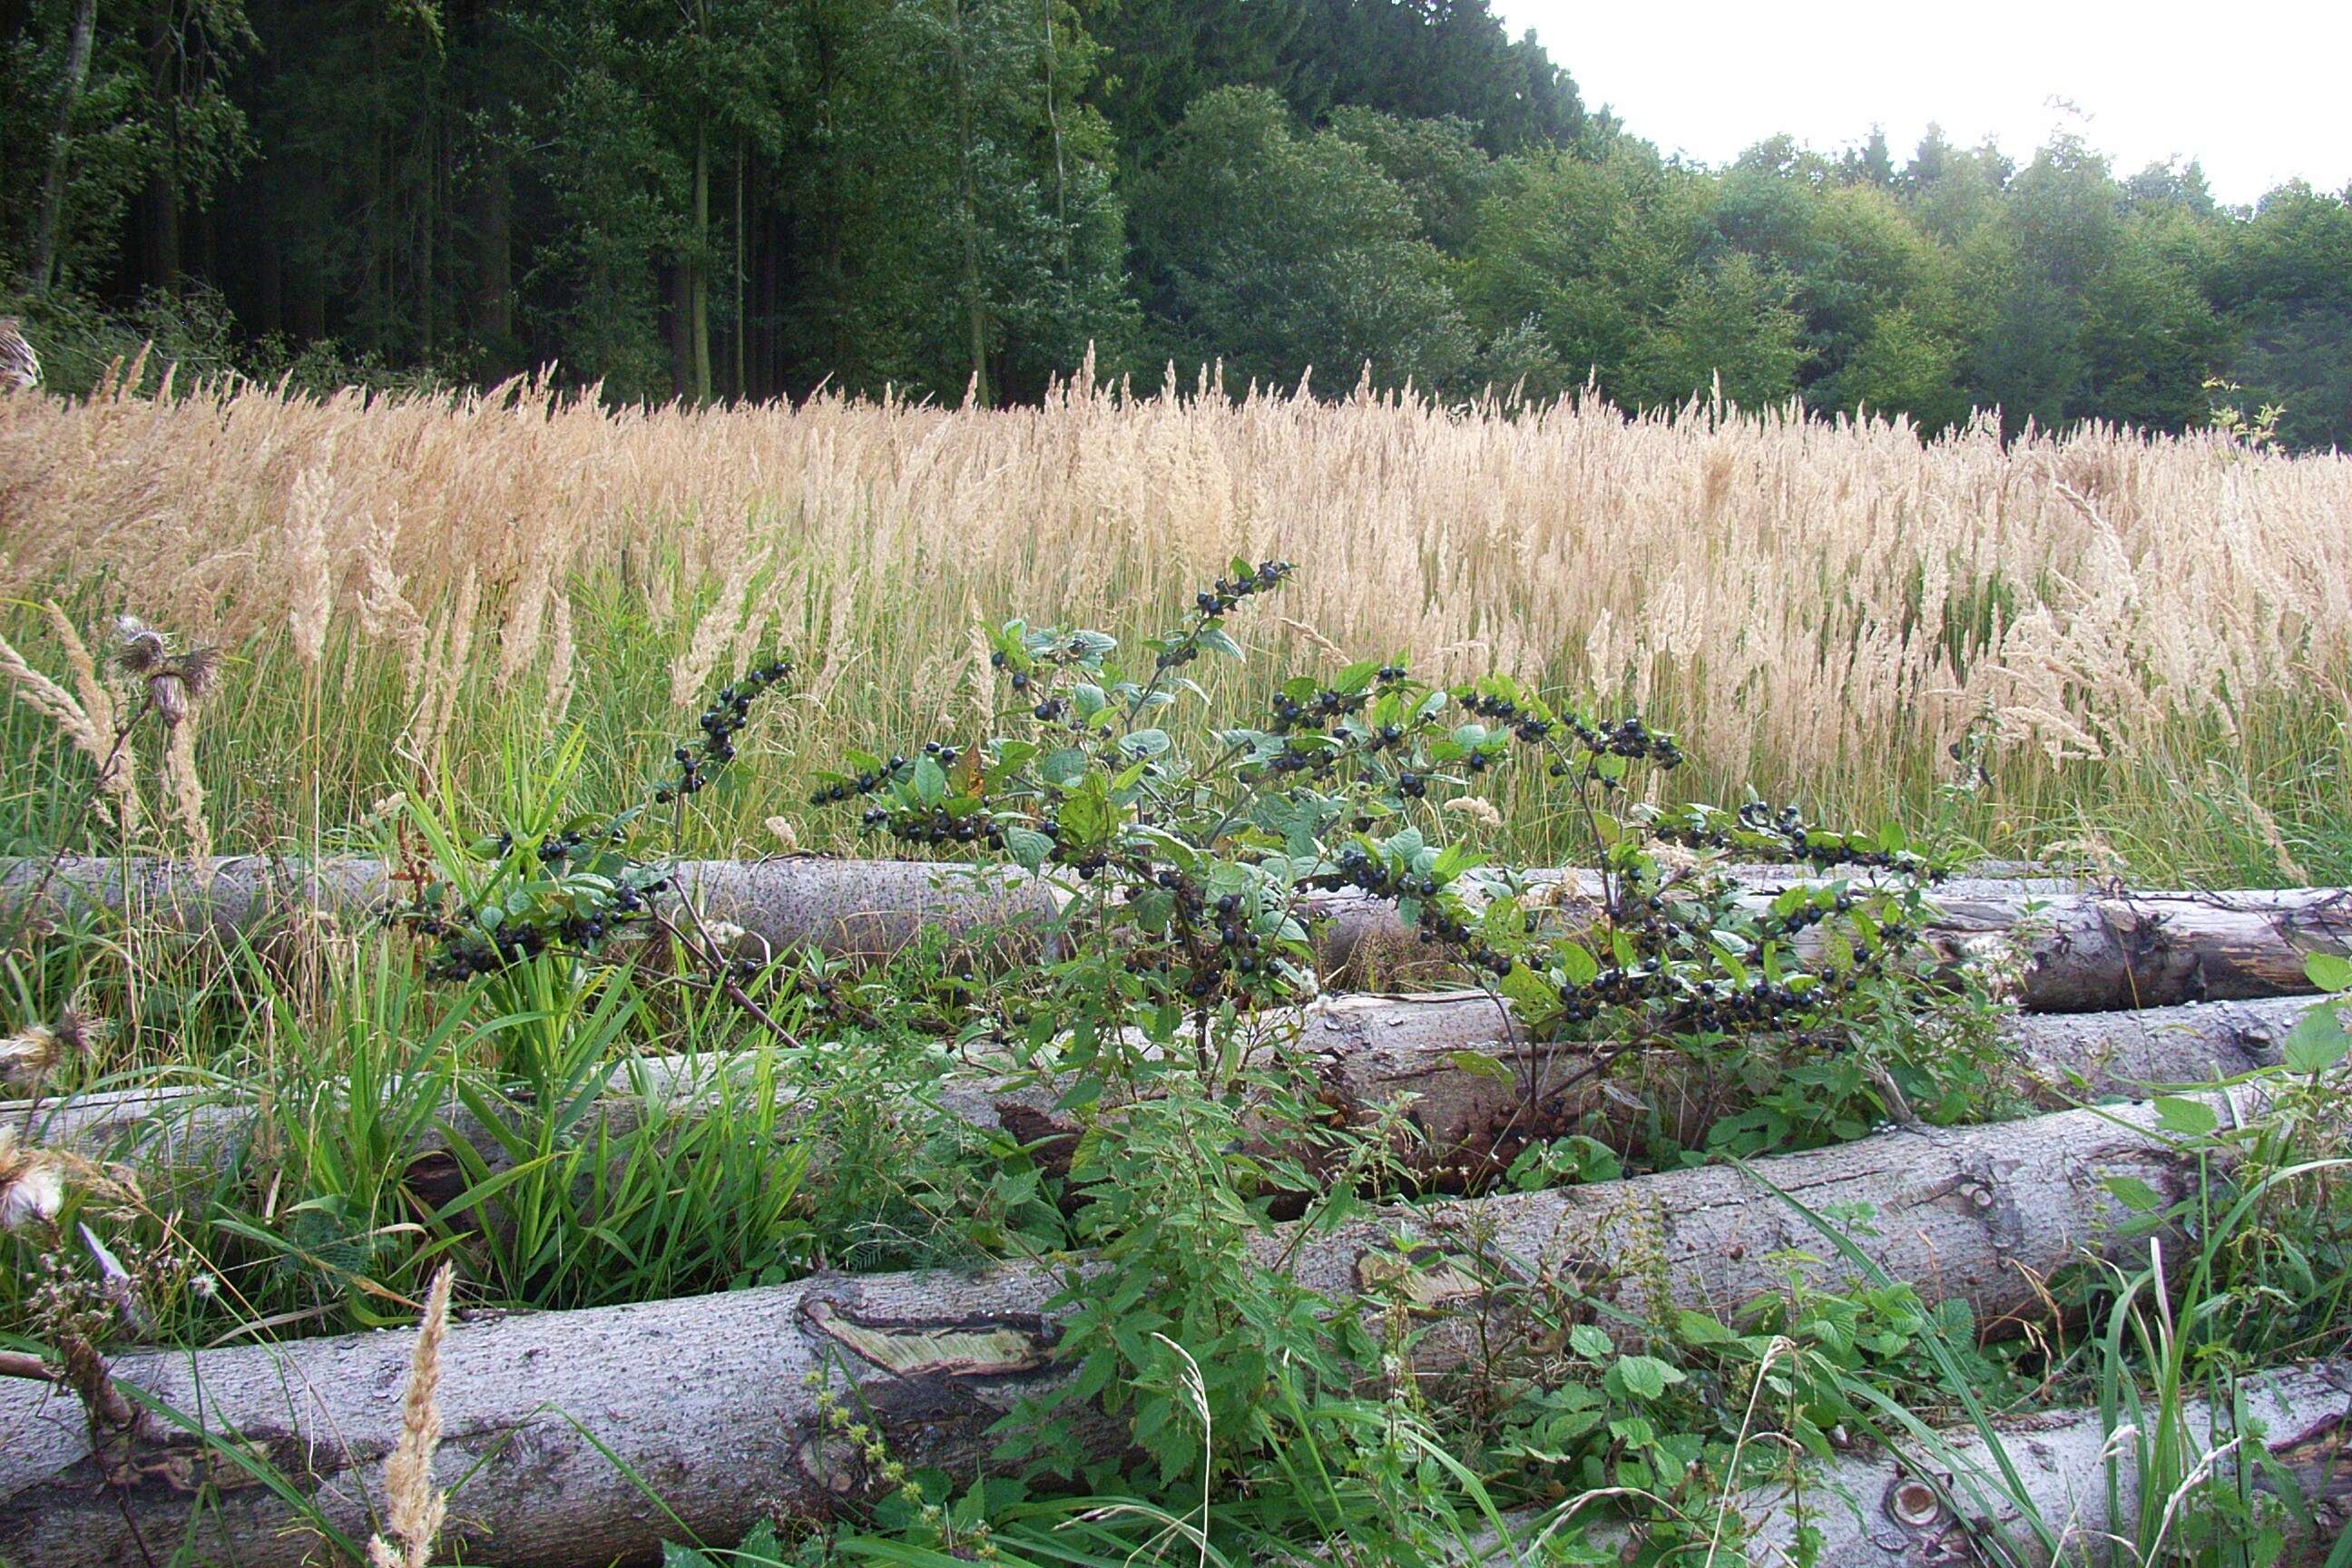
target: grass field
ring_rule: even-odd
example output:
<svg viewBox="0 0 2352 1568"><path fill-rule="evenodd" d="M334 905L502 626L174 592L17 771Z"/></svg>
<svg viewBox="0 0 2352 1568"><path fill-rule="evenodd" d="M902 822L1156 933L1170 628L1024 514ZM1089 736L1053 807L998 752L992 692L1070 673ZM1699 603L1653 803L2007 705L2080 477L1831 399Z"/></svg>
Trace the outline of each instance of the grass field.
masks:
<svg viewBox="0 0 2352 1568"><path fill-rule="evenodd" d="M713 844L758 851L779 814L816 846L793 781L846 743L977 729L975 620L1061 617L1127 635L1236 554L1298 562L1299 581L1250 639L1253 679L1321 659L1410 651L1437 678L1492 668L1677 729L1696 758L1693 789L1734 803L1751 790L2017 855L2123 861L2147 879L2247 883L2352 878L2344 714L2352 658L2352 460L2264 456L2213 434L2151 440L2107 429L2003 444L1984 426L1924 447L1904 427L1710 411L1630 421L1603 406L1455 410L1366 396L1341 404L1074 391L1038 408L982 413L820 398L798 408L614 410L520 385L468 401L282 398L261 387L203 388L173 401L10 399L0 409L0 628L35 666L58 671L62 649L36 602L55 596L87 636L120 611L228 650L227 700L207 705L194 752L215 842L239 849L331 838L386 794L445 765L479 787L506 739L584 727L596 779L639 775L708 688L770 645L799 655L807 689L746 741L777 761L704 820ZM13 770L0 829L21 847L55 840L47 769ZM1556 851L1556 823L1517 810L1504 848L1536 858ZM41 755L46 724L12 707L9 754Z"/></svg>

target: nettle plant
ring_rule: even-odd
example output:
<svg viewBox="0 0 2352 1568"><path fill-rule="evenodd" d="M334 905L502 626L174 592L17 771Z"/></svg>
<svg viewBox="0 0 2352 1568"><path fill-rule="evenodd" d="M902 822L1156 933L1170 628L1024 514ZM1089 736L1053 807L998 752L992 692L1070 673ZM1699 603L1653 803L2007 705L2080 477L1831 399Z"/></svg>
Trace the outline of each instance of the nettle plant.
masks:
<svg viewBox="0 0 2352 1568"><path fill-rule="evenodd" d="M1384 901L1419 942L1506 997L1534 1039L1604 1038L1619 1048L1814 1025L1895 963L1922 925L1922 894L1942 872L1895 834L1856 835L1814 827L1793 808L1642 805L1643 774L1670 773L1685 760L1678 741L1634 716L1611 720L1552 703L1506 674L1446 687L1419 679L1402 656L1283 680L1244 728L1179 721L1207 709L1209 693L1186 672L1205 654L1239 655L1227 617L1290 579L1291 563L1235 562L1178 627L1144 642L1149 666L1129 670L1108 635L1011 622L989 630L992 663L1013 696L989 736L886 758L855 752L823 779L814 805L857 803L864 829L913 847L1006 861L1064 885L1063 959L1045 972L1044 994L992 1024L1030 1053L1094 1083L1133 1082L1181 1059L1212 1087L1233 1082L1237 1017L1318 993L1317 927L1354 899ZM1565 795L1582 850L1582 882L1564 884L1495 868L1450 832L1448 805L1530 762ZM1823 878L1759 900L1723 873L1729 857L1874 873L1869 882Z"/></svg>

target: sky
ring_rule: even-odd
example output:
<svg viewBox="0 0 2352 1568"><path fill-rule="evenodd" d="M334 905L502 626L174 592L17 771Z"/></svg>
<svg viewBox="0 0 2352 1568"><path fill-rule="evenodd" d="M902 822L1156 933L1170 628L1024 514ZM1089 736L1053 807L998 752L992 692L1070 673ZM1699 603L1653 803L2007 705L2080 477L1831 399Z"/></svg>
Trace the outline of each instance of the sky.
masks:
<svg viewBox="0 0 2352 1568"><path fill-rule="evenodd" d="M2352 0L2179 4L2174 0L2046 0L2036 5L1867 5L1846 0L1793 5L1692 0L1652 7L1578 0L1492 0L1515 36L1532 26L1553 59L1572 73L1586 106L1610 106L1633 133L1710 164L1727 163L1753 142L1783 131L1824 152L1864 141L1874 122L1884 126L1899 167L1931 120L1963 146L1991 138L2021 162L2062 122L2112 156L2119 174L2177 157L2200 161L2218 200L2244 205L2294 176L2330 192L2352 184ZM2053 100L2074 103L2087 119L2072 116Z"/></svg>

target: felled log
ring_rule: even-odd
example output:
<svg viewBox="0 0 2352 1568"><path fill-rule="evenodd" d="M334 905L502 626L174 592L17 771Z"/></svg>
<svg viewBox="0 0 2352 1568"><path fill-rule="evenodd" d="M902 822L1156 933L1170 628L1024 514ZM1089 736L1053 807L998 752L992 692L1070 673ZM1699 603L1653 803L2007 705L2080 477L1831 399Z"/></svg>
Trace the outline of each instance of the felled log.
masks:
<svg viewBox="0 0 2352 1568"><path fill-rule="evenodd" d="M2352 890L2330 889L2220 892L2096 893L2047 879L2029 881L1963 879L1937 889L1927 943L1956 963L2014 938L2022 1003L2029 1011L2093 1011L2310 993L2302 965L2311 952L2352 952ZM679 882L708 917L741 929L735 951L757 956L810 944L851 958L898 952L929 928L987 947L1051 917L1066 895L1050 879L944 864L795 858L764 861L688 861L678 865ZM201 868L159 860L18 860L0 864L0 910L56 920L92 905L220 937L268 929L308 909L355 919L382 910L393 891L380 864L358 859L303 865L234 857ZM1412 976L1430 970L1428 959L1386 903L1342 893L1307 900L1326 921L1318 961L1333 975ZM1590 873L1535 873L1529 877L1552 902L1549 918L1565 930L1590 922L1596 889ZM1786 868L1733 868L1760 900L1799 878Z"/></svg>
<svg viewBox="0 0 2352 1568"><path fill-rule="evenodd" d="M1070 895L1055 879L967 864L793 857L761 860L687 860L677 865L679 888L706 917L740 929L733 951L755 958L809 945L848 958L870 958L901 952L927 929L982 942L1050 920ZM415 889L396 885L383 862L356 857L312 862L244 855L200 863L145 858L0 858L0 910L12 919L58 921L95 910L222 941L265 934L305 915L328 914L349 924L379 916ZM1345 894L1312 898L1310 905L1336 915L1327 945L1331 963L1344 963L1366 935L1399 931L1392 909ZM1952 886L1982 896L2072 890L2077 884L2063 879L1974 879ZM1779 865L1727 868L1739 884L1767 894L1814 878ZM1536 882L1559 896L1597 897L1601 880L1591 872L1534 872Z"/></svg>
<svg viewBox="0 0 2352 1568"><path fill-rule="evenodd" d="M2131 1561L2118 1542L2134 1541L2143 1498L2137 1443L2116 1438L2098 1408L2043 1412L1995 1424L1996 1434L2021 1485L2011 1487L1980 1434L1973 1427L1940 1433L1937 1453L1912 1442L1802 1466L1792 1482L1754 1489L1737 1500L1748 1533L1727 1532L1725 1557L1760 1568L1916 1568L1918 1564L1995 1562L2024 1568L2063 1563ZM2238 1478L2285 1539L2285 1567L2318 1564L2352 1522L2352 1363L2339 1361L2251 1375L2237 1389L2238 1408L2218 1410L2192 1396L2182 1415L2190 1464L2211 1453L2221 1485ZM1465 1562L1501 1564L1541 1560L1537 1541L1575 1536L1557 1510L1514 1518L1506 1541L1482 1542ZM1587 1544L1612 1552L1632 1532L1611 1524L1588 1535ZM2292 1478L2298 1498L2283 1498L2273 1468ZM2252 1463L2244 1447L2258 1442L2268 1464Z"/></svg>
<svg viewBox="0 0 2352 1568"><path fill-rule="evenodd" d="M2308 994L2315 989L2304 972L2309 955L2352 953L2352 889L2324 889L2216 892L2024 892L1977 883L1949 883L1933 891L1924 942L1931 953L1948 963L1988 962L2014 973L2019 1005L2028 1012L2090 1012ZM1410 939L1390 905L1359 897L1325 901L1331 918L1319 956L1327 971L1409 978L1434 972L1424 949ZM1561 888L1548 916L1558 929L1574 931L1598 917L1588 898L1571 886ZM1817 929L1799 942L1799 952L1818 956L1824 937Z"/></svg>
<svg viewBox="0 0 2352 1568"><path fill-rule="evenodd" d="M905 949L927 931L982 940L1034 928L1059 910L1063 896L1048 882L1019 874L981 870L964 864L791 857L766 860L693 860L677 865L679 889L707 918L741 928L738 950L753 954L811 946L845 957L880 957ZM69 857L54 861L18 858L0 862L0 910L13 918L62 921L93 910L230 942L244 935L261 936L304 916L322 914L353 924L379 916L415 889L394 885L383 862L362 858L305 862L257 857L222 857L204 865L150 858L113 858Z"/></svg>
<svg viewBox="0 0 2352 1568"><path fill-rule="evenodd" d="M1252 1018L1256 1057L1278 1050L1311 1079L1315 1095L1335 1119L1362 1126L1402 1100L1409 1133L1394 1151L1404 1169L1429 1192L1479 1190L1531 1143L1582 1131L1622 1152L1637 1148L1654 1114L1675 1141L1695 1144L1712 1118L1744 1108L1758 1083L1708 1083L1704 1062L1672 1048L1648 1052L1601 1072L1601 1046L1526 1042L1505 1006L1483 992L1406 996L1343 996ZM2304 997L2116 1013L2011 1017L2000 1025L2010 1053L2007 1087L2027 1104L2049 1109L2079 1098L2138 1097L2153 1087L2230 1079L2276 1062L2280 1041L2314 1003ZM210 1090L162 1087L0 1104L0 1121L34 1139L159 1174L181 1168L215 1168L241 1147L257 1124L251 1101ZM1081 1123L1058 1107L1060 1086L1015 1080L984 1061L940 1081L932 1095L948 1114L1051 1152L1056 1140L1075 1140ZM662 1057L616 1066L610 1091L669 1097L714 1095L723 1058ZM481 1135L472 1141L496 1168L497 1142ZM467 1121L453 1108L448 1120L463 1131Z"/></svg>
<svg viewBox="0 0 2352 1568"><path fill-rule="evenodd" d="M441 1352L439 1485L463 1482L442 1551L521 1568L653 1558L669 1512L707 1540L730 1541L763 1516L821 1519L880 1482L828 1422L809 1375L821 1371L841 1405L875 1426L898 1461L969 1478L1002 1469L993 1424L1056 1378L1054 1268L1011 1265L983 1272L832 1276L708 1297L459 1324ZM1851 1238L1864 1256L1929 1299L1962 1300L1990 1327L2042 1310L2042 1280L2087 1252L2125 1260L2140 1253L2108 1184L2129 1177L2171 1202L2186 1195L2196 1173L2156 1136L2147 1107L1957 1130L1894 1131L1838 1148L1613 1183L1381 1212L1318 1235L1280 1227L1261 1237L1259 1256L1337 1301L1423 1315L1414 1370L1439 1377L1475 1354L1524 1341L1536 1297L1571 1310L1570 1289L1605 1309L1596 1320L1617 1332L1666 1303L1724 1313L1785 1284L1790 1262L1822 1289L1859 1284L1789 1200L1822 1214L1873 1213ZM276 1492L172 1423L150 1416L136 1444L100 1463L80 1410L56 1384L0 1384L0 1555L52 1568L96 1568L136 1558L138 1535L256 1568L299 1564L311 1549ZM339 1528L363 1536L398 1430L411 1336L377 1334L122 1357L116 1378L278 1468ZM1115 1455L1123 1440L1114 1422L1074 1413L1072 1431L1089 1453ZM217 1488L199 1509L191 1488ZM663 1499L657 1511L631 1473Z"/></svg>

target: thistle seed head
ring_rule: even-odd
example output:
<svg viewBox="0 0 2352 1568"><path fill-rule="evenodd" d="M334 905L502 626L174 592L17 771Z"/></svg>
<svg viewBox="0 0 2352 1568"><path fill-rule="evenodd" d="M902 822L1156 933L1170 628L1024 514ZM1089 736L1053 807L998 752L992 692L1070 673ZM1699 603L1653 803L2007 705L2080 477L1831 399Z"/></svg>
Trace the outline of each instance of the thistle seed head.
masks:
<svg viewBox="0 0 2352 1568"><path fill-rule="evenodd" d="M68 1162L54 1151L20 1142L13 1127L0 1127L0 1229L16 1230L31 1224L52 1224L63 1206Z"/></svg>

